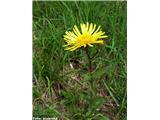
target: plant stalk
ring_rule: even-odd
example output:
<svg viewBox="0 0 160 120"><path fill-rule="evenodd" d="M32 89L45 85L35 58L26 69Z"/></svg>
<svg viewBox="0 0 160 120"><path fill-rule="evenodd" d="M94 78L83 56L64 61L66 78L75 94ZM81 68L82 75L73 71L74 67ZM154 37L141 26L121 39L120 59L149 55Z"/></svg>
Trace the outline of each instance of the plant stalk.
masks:
<svg viewBox="0 0 160 120"><path fill-rule="evenodd" d="M92 63L90 55L88 49L88 47L86 47L85 50L88 58L89 66L89 71L91 74L92 70Z"/></svg>

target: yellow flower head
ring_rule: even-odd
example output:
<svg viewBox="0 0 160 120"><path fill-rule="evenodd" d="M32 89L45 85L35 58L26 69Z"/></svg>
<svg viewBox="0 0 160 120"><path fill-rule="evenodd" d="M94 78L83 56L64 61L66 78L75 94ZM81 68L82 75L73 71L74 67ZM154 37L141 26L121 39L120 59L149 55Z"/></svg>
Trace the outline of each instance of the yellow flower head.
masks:
<svg viewBox="0 0 160 120"><path fill-rule="evenodd" d="M96 43L103 44L103 42L102 38L106 38L109 36L104 35L105 33L100 30L100 25L96 30L96 24L91 24L93 23L89 24L88 21L86 24L82 24L80 25L81 29L81 31L79 31L76 25L74 27L72 32L70 31L66 31L65 34L67 35L64 35L64 39L67 44L64 46L66 47L65 50L73 51L83 46L84 47L88 46L93 47L92 43L93 44Z"/></svg>

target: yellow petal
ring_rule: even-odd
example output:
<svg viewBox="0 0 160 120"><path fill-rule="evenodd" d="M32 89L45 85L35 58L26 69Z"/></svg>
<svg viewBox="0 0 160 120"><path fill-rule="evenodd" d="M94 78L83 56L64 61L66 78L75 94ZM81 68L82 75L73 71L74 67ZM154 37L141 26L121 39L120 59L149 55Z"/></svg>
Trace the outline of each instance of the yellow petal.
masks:
<svg viewBox="0 0 160 120"><path fill-rule="evenodd" d="M98 37L100 38L107 38L109 36L105 35L103 36Z"/></svg>
<svg viewBox="0 0 160 120"><path fill-rule="evenodd" d="M74 33L76 33L77 37L79 35L81 35L81 34L76 25L75 25L73 29Z"/></svg>
<svg viewBox="0 0 160 120"><path fill-rule="evenodd" d="M94 46L89 43L87 44L91 47L92 47Z"/></svg>
<svg viewBox="0 0 160 120"><path fill-rule="evenodd" d="M101 26L98 26L97 30L94 32L94 34L98 32Z"/></svg>
<svg viewBox="0 0 160 120"><path fill-rule="evenodd" d="M88 32L90 35L93 29L93 24L91 22Z"/></svg>
<svg viewBox="0 0 160 120"><path fill-rule="evenodd" d="M89 27L89 23L87 21L86 27L86 31L88 31Z"/></svg>
<svg viewBox="0 0 160 120"><path fill-rule="evenodd" d="M96 25L95 23L94 26L91 32L91 34L95 31Z"/></svg>
<svg viewBox="0 0 160 120"><path fill-rule="evenodd" d="M83 45L85 49L86 45L86 44Z"/></svg>
<svg viewBox="0 0 160 120"><path fill-rule="evenodd" d="M91 43L99 43L103 44L105 42L102 40L98 40Z"/></svg>
<svg viewBox="0 0 160 120"><path fill-rule="evenodd" d="M70 50L76 47L77 46L71 46L73 47L68 47L64 49L66 50Z"/></svg>
<svg viewBox="0 0 160 120"><path fill-rule="evenodd" d="M72 51L76 50L76 49L80 46L77 46L71 49L69 50Z"/></svg>
<svg viewBox="0 0 160 120"><path fill-rule="evenodd" d="M81 29L83 35L86 31L85 24L81 24Z"/></svg>

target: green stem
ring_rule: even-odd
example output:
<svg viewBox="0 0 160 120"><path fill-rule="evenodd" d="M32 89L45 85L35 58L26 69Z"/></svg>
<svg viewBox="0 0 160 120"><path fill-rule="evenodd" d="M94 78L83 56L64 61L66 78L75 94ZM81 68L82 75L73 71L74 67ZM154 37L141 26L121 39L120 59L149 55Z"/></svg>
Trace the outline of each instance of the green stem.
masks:
<svg viewBox="0 0 160 120"><path fill-rule="evenodd" d="M85 50L88 60L89 64L89 68L88 69L90 74L91 80L90 78L90 83L91 87L90 85L92 93L92 97L94 97L96 94L96 88L95 81L92 77L92 73L91 75L92 69L92 58L89 53L88 48L87 46L85 49Z"/></svg>
<svg viewBox="0 0 160 120"><path fill-rule="evenodd" d="M88 49L88 47L86 47L85 50L86 53L88 58L89 64L89 71L91 74L92 68L92 63L90 55Z"/></svg>

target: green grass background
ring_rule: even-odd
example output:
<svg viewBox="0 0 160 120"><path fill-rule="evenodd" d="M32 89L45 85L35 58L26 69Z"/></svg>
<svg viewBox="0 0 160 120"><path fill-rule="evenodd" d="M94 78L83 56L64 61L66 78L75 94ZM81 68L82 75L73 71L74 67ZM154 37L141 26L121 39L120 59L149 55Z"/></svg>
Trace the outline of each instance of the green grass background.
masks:
<svg viewBox="0 0 160 120"><path fill-rule="evenodd" d="M127 1L120 1L82 2L74 1L70 2L58 1L33 1L33 116L42 118L53 117L58 117L59 119L80 120L126 120L127 94L127 75L126 71L127 59ZM102 29L109 37L105 41L105 45L100 46L98 45L88 50L93 57L92 62L94 68L93 75L93 81L90 81L90 76L87 71L88 61L84 51L81 49L71 52L65 51L63 47L64 43L63 36L67 30L72 30L72 28L75 24L79 26L80 23L86 23L87 21L101 25ZM79 67L71 69L70 64L74 64ZM72 63L73 60L80 61L80 63ZM90 89L91 85L95 89Z"/></svg>

